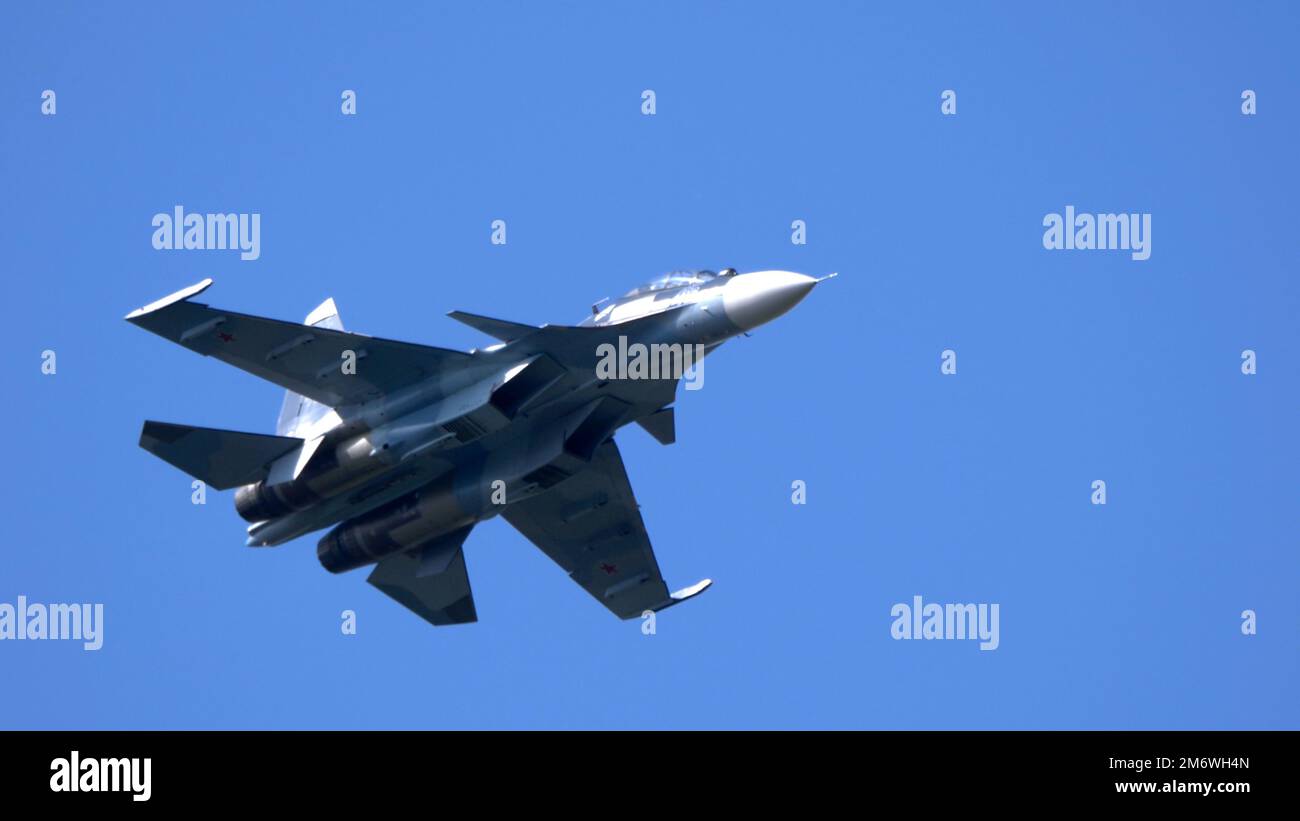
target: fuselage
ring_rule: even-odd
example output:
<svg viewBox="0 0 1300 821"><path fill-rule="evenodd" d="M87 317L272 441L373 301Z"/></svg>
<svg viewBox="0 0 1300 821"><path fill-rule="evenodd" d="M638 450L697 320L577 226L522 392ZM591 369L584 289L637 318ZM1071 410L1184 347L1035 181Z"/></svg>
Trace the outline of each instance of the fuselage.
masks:
<svg viewBox="0 0 1300 821"><path fill-rule="evenodd" d="M727 340L779 316L799 302L818 280L793 272L765 271L747 274L700 272L667 275L612 301L595 305L592 314L575 327L546 326L474 352L474 367L461 370L453 384L437 377L378 400L335 408L297 434L313 446L257 484L239 488L236 507L249 522L249 545L277 545L309 532L339 524L319 544L321 563L336 572L371 563L387 554L451 533L500 513L505 506L541 493L583 468L597 448L619 428L672 404L682 371ZM663 355L664 368L610 370L602 360L632 351Z"/></svg>

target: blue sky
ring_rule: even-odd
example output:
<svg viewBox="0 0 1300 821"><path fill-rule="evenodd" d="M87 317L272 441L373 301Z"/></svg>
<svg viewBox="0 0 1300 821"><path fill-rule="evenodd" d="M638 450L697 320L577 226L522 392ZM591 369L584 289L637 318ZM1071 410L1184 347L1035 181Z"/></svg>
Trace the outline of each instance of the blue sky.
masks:
<svg viewBox="0 0 1300 821"><path fill-rule="evenodd" d="M7 466L0 601L103 602L106 640L97 653L72 642L0 642L0 728L628 727L639 728L1293 728L1300 727L1295 480L1300 369L1294 239L1300 97L1295 10L1283 4L940 4L778 3L325 5L26 5L10 8L0 32L0 170L8 317L2 324ZM135 446L144 418L270 433L282 391L127 325L125 312L209 275L217 281L204 302L291 320L333 295L350 330L463 349L486 340L442 315L453 308L535 323L577 323L591 303L675 267L841 272L789 315L709 358L705 390L679 394L677 445L664 449L635 427L617 437L670 588L713 577L713 590L659 617L656 636L613 618L502 520L479 526L466 547L480 623L435 630L365 584L363 571L335 578L318 567L312 536L275 549L247 549L229 492L192 506L188 478ZM1152 213L1152 258L1138 263L1122 251L1044 251L1042 218L1070 204L1082 211ZM912 600L999 603L1000 648L982 653L972 641L893 641L889 608ZM261 213L261 256L151 248L153 214L186 209ZM489 243L491 220L507 220L508 244ZM942 350L958 352L958 374L939 374ZM357 115L340 114L341 90L357 91ZM341 635L342 610L357 611L358 635ZM940 114L942 90L958 92L957 115ZM57 114L41 116L41 90L56 90ZM1258 115L1241 114L1241 90L1257 92ZM1242 635L1242 610L1257 611L1258 635ZM807 221L807 245L790 243L792 220ZM1107 505L1089 503L1094 479L1107 481ZM1258 352L1258 374L1240 373L1245 348ZM40 373L42 350L57 352L57 375ZM793 480L807 482L807 505L790 504ZM656 115L641 115L642 90L656 91Z"/></svg>

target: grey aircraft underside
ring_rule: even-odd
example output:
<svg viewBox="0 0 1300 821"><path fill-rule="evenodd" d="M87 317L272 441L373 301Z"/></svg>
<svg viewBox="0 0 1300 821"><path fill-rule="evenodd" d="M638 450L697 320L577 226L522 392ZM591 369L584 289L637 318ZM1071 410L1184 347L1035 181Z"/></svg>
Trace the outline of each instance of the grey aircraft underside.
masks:
<svg viewBox="0 0 1300 821"><path fill-rule="evenodd" d="M616 300L596 305L578 326L531 326L455 311L448 315L500 341L467 353L345 332L331 298L299 324L226 311L190 301L212 284L210 278L130 313L126 320L198 353L224 361L288 389L274 436L146 421L139 445L215 489L237 488L234 505L248 524L248 546L271 546L334 525L317 547L323 567L336 573L374 564L367 581L436 626L478 620L461 547L475 525L499 513L610 611L624 620L672 606L707 589L709 579L670 594L663 579L612 434L633 421L665 445L676 441L673 404L691 349L705 355L726 341L790 310L821 280L784 270L739 274L729 270L666 274ZM613 351L636 353L637 343L663 354L663 368L611 370L599 363Z"/></svg>

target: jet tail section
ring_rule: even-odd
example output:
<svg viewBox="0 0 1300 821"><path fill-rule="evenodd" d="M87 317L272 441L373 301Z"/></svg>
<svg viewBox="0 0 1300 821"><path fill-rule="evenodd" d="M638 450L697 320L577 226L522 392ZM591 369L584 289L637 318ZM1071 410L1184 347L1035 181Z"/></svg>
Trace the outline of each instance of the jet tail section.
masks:
<svg viewBox="0 0 1300 821"><path fill-rule="evenodd" d="M144 449L217 490L223 490L258 481L264 477L271 462L301 446L302 439L181 425L146 420L142 430L139 444Z"/></svg>
<svg viewBox="0 0 1300 821"><path fill-rule="evenodd" d="M331 410L328 406L320 402L310 399L292 391L286 391L276 427L276 433L282 436L294 435L306 430L326 415ZM304 321L305 325L341 331L345 330L333 298L328 298L313 310Z"/></svg>
<svg viewBox="0 0 1300 821"><path fill-rule="evenodd" d="M473 525L436 540L418 549L389 556L378 563L366 581L432 624L437 626L477 622L477 615L464 557L463 544Z"/></svg>

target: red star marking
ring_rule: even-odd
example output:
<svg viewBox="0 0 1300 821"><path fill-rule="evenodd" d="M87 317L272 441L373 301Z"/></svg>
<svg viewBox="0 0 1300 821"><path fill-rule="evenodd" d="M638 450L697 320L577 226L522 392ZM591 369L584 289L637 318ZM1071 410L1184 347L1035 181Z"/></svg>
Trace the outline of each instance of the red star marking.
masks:
<svg viewBox="0 0 1300 821"><path fill-rule="evenodd" d="M233 335L225 332L219 332L218 337L223 341L228 343L234 340Z"/></svg>
<svg viewBox="0 0 1300 821"><path fill-rule="evenodd" d="M612 575L617 571L617 566L606 563L601 563L600 568L607 574Z"/></svg>

